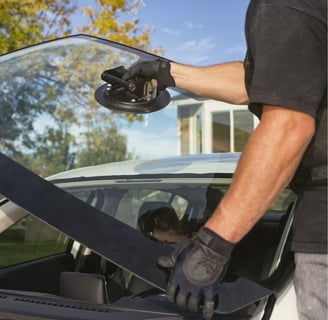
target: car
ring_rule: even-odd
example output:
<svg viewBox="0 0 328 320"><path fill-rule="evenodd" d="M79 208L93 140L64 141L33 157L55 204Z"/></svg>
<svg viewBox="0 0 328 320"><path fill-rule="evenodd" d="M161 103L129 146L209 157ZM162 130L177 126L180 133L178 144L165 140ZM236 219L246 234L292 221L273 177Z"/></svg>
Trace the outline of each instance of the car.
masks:
<svg viewBox="0 0 328 320"><path fill-rule="evenodd" d="M101 77L104 71L122 66L127 67L140 59L157 59L158 56L111 41L85 35L76 35L57 39L22 49L0 57L1 91L0 115L11 114L0 133L2 150L0 154L0 298L0 318L13 319L157 319L201 319L201 313L192 313L182 310L167 300L165 292L169 271L157 267L158 256L170 254L182 241L188 241L206 221L230 186L241 153L229 152L205 154L177 154L180 149L177 140L180 130L177 107L168 104L168 93L158 93L158 99L141 101L138 106L141 117L128 113L136 101L113 101L117 96L106 96L106 90L111 90ZM290 247L295 199L292 189L286 188L243 240L235 247L226 276L219 285L218 303L213 319L297 319L295 293L293 284L294 260ZM78 154L78 147L88 143L84 129L94 126L98 131L114 122L134 148L135 155L101 164L69 168L75 160L68 157L64 170L46 175L59 154L51 153L55 145L48 142L60 133L66 133L66 138L77 137L71 155ZM191 105L199 103L198 97L187 96ZM181 92L169 92L170 96L188 94ZM168 128L172 125L176 130L173 134ZM109 144L108 149L113 150L114 146Z"/></svg>

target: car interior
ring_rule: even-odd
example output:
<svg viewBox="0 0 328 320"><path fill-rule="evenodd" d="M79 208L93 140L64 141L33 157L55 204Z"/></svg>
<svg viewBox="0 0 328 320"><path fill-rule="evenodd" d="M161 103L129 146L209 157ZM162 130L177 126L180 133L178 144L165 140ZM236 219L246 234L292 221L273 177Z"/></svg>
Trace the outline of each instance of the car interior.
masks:
<svg viewBox="0 0 328 320"><path fill-rule="evenodd" d="M146 296L152 294L162 294L162 292L140 278L117 266L100 255L72 239L67 239L67 246L66 251L45 257L0 268L0 288L5 289L42 292L96 304L112 304L124 297L131 296ZM288 277L292 274L294 266L292 253L290 252L291 222L293 218L293 201L291 201L286 211L268 211L245 238L240 242L234 251L228 271L224 281L230 282L242 276L275 291L279 291ZM222 197L222 186L212 185L206 189L206 203L195 201L196 205L203 204L202 215L198 215L195 220L199 223L194 226L194 233L202 225ZM172 209L174 204L172 196L165 201L159 200L144 201L140 207L137 214L139 218L147 212L151 212L160 208ZM102 207L106 205L105 190L101 187L98 191L94 189L87 194L87 201L94 206ZM180 224L190 220L194 212L192 202L187 204L183 202L184 214L178 218ZM179 187L172 192L179 195ZM179 196L186 197L185 192ZM12 205L9 201L6 205ZM139 228L135 224L133 228ZM150 238L150 241L158 240ZM286 197L285 202L290 198Z"/></svg>

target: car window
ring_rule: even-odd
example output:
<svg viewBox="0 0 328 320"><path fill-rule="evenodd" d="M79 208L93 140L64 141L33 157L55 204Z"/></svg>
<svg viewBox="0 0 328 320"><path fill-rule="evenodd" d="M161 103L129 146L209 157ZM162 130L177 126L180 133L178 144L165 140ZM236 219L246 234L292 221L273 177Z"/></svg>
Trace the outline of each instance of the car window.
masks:
<svg viewBox="0 0 328 320"><path fill-rule="evenodd" d="M178 195L175 195L170 192L160 190L146 189L139 189L135 190L130 190L125 193L120 202L116 212L115 217L121 221L135 228L137 227L138 218L145 212L140 212L141 207L145 203L154 203L154 208L158 202L158 206L162 206L166 204L173 207L176 211L177 215L180 219L186 214L186 210L188 206L188 200Z"/></svg>
<svg viewBox="0 0 328 320"><path fill-rule="evenodd" d="M68 246L68 238L62 233L30 215L26 217L2 233L0 235L0 267L10 266L15 264L33 260L37 258L45 257L66 251Z"/></svg>
<svg viewBox="0 0 328 320"><path fill-rule="evenodd" d="M140 208L143 202L148 201L145 199L150 199L150 201L163 201L168 202L170 195L168 192L160 192L156 190L139 189L135 190L130 190L125 193L120 202L116 212L115 217L121 221L135 228L137 227L137 222Z"/></svg>
<svg viewBox="0 0 328 320"><path fill-rule="evenodd" d="M188 237L200 228L213 213L230 185L226 183L219 183L221 179L204 179L202 183L199 183L201 177L190 178L187 182L180 178L180 181L176 176L172 180L168 179L161 179L158 175L153 183L149 183L152 179L148 178L148 187L143 187L143 184L138 183L138 179L128 179L128 183L120 182L118 186L113 187L95 186L95 182L90 181L86 181L82 189L75 188L66 190L70 192L82 200L123 222L133 228L143 232L144 231L157 229L157 234L161 239L166 239L163 233L172 235L173 231L184 231ZM285 214L289 206L295 199L295 194L289 189L285 189L272 205L268 211L268 216L262 219L273 219L277 221ZM171 242L175 242L178 238L172 238L170 235ZM61 187L65 188L65 184L61 184ZM158 223L157 228L154 224ZM139 223L143 220L143 224Z"/></svg>
<svg viewBox="0 0 328 320"><path fill-rule="evenodd" d="M276 198L274 202L271 206L270 209L271 211L280 212L284 212L293 201L295 201L296 197L293 191L289 189L286 189L281 193L279 197Z"/></svg>

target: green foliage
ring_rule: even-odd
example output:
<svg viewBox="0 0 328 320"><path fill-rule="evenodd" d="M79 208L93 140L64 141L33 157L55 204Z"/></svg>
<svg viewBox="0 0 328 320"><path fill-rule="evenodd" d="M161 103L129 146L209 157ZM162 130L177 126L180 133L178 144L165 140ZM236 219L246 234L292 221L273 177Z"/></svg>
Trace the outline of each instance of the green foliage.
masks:
<svg viewBox="0 0 328 320"><path fill-rule="evenodd" d="M135 17L140 8L143 4L143 0L94 0L91 6L79 6L76 0L1 0L0 5L0 54L33 44L41 41L71 34L75 32L81 32L102 37L142 49L159 53L164 51L162 48L152 49L150 43L150 37L153 31L149 28L140 29L139 22ZM72 25L72 18L74 14L80 14L83 18L81 19L82 23L77 28Z"/></svg>
<svg viewBox="0 0 328 320"><path fill-rule="evenodd" d="M67 34L71 32L70 25L70 17L77 9L76 5L72 4L70 0L63 0L59 1L53 0L2 0L0 3L0 53L4 53L10 51L47 39L53 38L59 35Z"/></svg>
<svg viewBox="0 0 328 320"><path fill-rule="evenodd" d="M89 23L81 28L81 31L87 33L94 35L101 35L101 36L114 41L119 42L146 50L150 50L150 39L151 29L140 30L138 26L139 21L135 19L131 21L124 21L120 23L118 18L123 15L127 16L137 12L142 4L142 0L93 0L93 6L86 6L82 8L82 11L89 21Z"/></svg>
<svg viewBox="0 0 328 320"><path fill-rule="evenodd" d="M9 241L3 241L1 238L0 245L0 250L1 254L0 259L0 267L5 267L19 263L29 261L39 257L48 256L55 254L59 252L64 252L65 248L62 243L54 241L42 242L25 242L17 241L19 242Z"/></svg>
<svg viewBox="0 0 328 320"><path fill-rule="evenodd" d="M94 130L85 133L86 147L81 150L78 154L78 161L77 165L80 167L90 165L94 165L108 162L112 162L119 161L127 159L132 158L132 155L127 152L126 140L126 136L120 133L116 125L114 123L107 128L101 128L99 127Z"/></svg>

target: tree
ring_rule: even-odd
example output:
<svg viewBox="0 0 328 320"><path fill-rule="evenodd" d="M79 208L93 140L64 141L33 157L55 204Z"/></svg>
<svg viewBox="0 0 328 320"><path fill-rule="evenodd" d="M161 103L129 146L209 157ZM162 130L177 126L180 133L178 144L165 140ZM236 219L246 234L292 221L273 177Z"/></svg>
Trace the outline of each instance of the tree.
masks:
<svg viewBox="0 0 328 320"><path fill-rule="evenodd" d="M154 31L150 28L139 29L139 20L135 18L131 21L130 19L124 20L118 19L123 16L127 18L130 15L136 14L140 9L143 4L142 0L93 0L93 6L86 6L82 8L82 12L88 19L88 23L80 28L82 32L97 36L99 36L147 51L157 54L163 53L163 48L153 49L151 46L150 37Z"/></svg>
<svg viewBox="0 0 328 320"><path fill-rule="evenodd" d="M32 170L40 175L45 177L57 172L67 170L72 168L74 164L75 156L74 150L77 144L76 137L72 134L70 129L73 124L78 124L78 121L73 111L67 108L59 108L52 113L51 124L45 127L43 132L35 134L33 141L36 141L32 153L25 153L20 155L20 160Z"/></svg>
<svg viewBox="0 0 328 320"><path fill-rule="evenodd" d="M76 1L72 0L1 0L0 5L0 53L4 53L10 51L45 40L67 35L74 33L74 30L85 33L98 36L139 48L147 51L158 52L163 52L163 48L155 49L151 49L150 38L153 29L147 28L140 29L138 19L130 20L131 16L139 11L143 3L143 0L94 0L92 6L78 6ZM84 16L83 24L77 28L72 25L72 18L74 14Z"/></svg>
<svg viewBox="0 0 328 320"><path fill-rule="evenodd" d="M85 101L85 92L91 89L95 79L84 79L81 83L81 74L71 72L74 68L73 62L81 62L77 52L66 52L62 49L56 54L64 59L61 64L53 66L50 57L26 60L25 69L15 73L15 66L5 66L13 75L9 80L6 70L2 69L0 76L0 89L3 94L1 98L0 121L0 145L2 152L8 153L23 163L37 168L40 174L48 175L74 166L74 159L78 159L80 165L94 164L95 160L90 159L97 157L96 162L116 160L122 160L133 156L126 151L126 137L120 133L113 119L122 116L108 111L100 116L99 106L89 101ZM73 0L1 0L0 5L0 53L13 50L45 40L71 34L73 29L71 22L73 14L77 14L80 10L85 16L84 23L77 29L81 32L99 36L130 45L148 51L159 52L163 49L151 50L150 37L152 29L140 29L138 20L130 17L139 10L142 4L142 0L94 0L93 5L79 8ZM66 99L74 89L74 98L89 104L88 113L78 118L73 116L71 103ZM45 126L43 132L34 133L33 120L41 116L48 120L49 125ZM79 132L86 144L86 148L76 148L77 142L82 140L70 131L75 124L86 129ZM129 121L143 121L143 116L123 115ZM49 59L41 71L34 71L38 68L35 61L43 61ZM101 58L94 53L92 60L101 63ZM32 74L28 82L20 74ZM99 72L89 72L92 77L99 77ZM114 142L118 143L116 147L106 148ZM97 121L89 122L90 118L97 118ZM80 86L80 93L75 89ZM54 164L50 165L50 158Z"/></svg>
<svg viewBox="0 0 328 320"><path fill-rule="evenodd" d="M0 53L4 53L10 51L48 39L54 38L54 37L72 33L70 17L77 9L76 4L69 0L53 1L55 0L2 0L0 3Z"/></svg>
<svg viewBox="0 0 328 320"><path fill-rule="evenodd" d="M102 163L119 161L128 159L132 159L132 154L127 152L127 139L125 135L119 132L119 130L116 124L112 123L108 128L96 128L95 130L86 132L85 134L86 142L85 147L78 153L77 166L83 166L100 164Z"/></svg>
<svg viewBox="0 0 328 320"><path fill-rule="evenodd" d="M51 78L54 68L50 65L43 66L40 73L39 66L43 58L34 56L34 59L25 58L18 68L15 58L13 61L6 61L1 65L0 82L0 106L0 143L1 151L9 155L13 156L18 154L24 150L32 148L34 144L31 138L34 128L33 124L36 117L46 114L51 114L56 107L55 100L63 86L56 86Z"/></svg>

